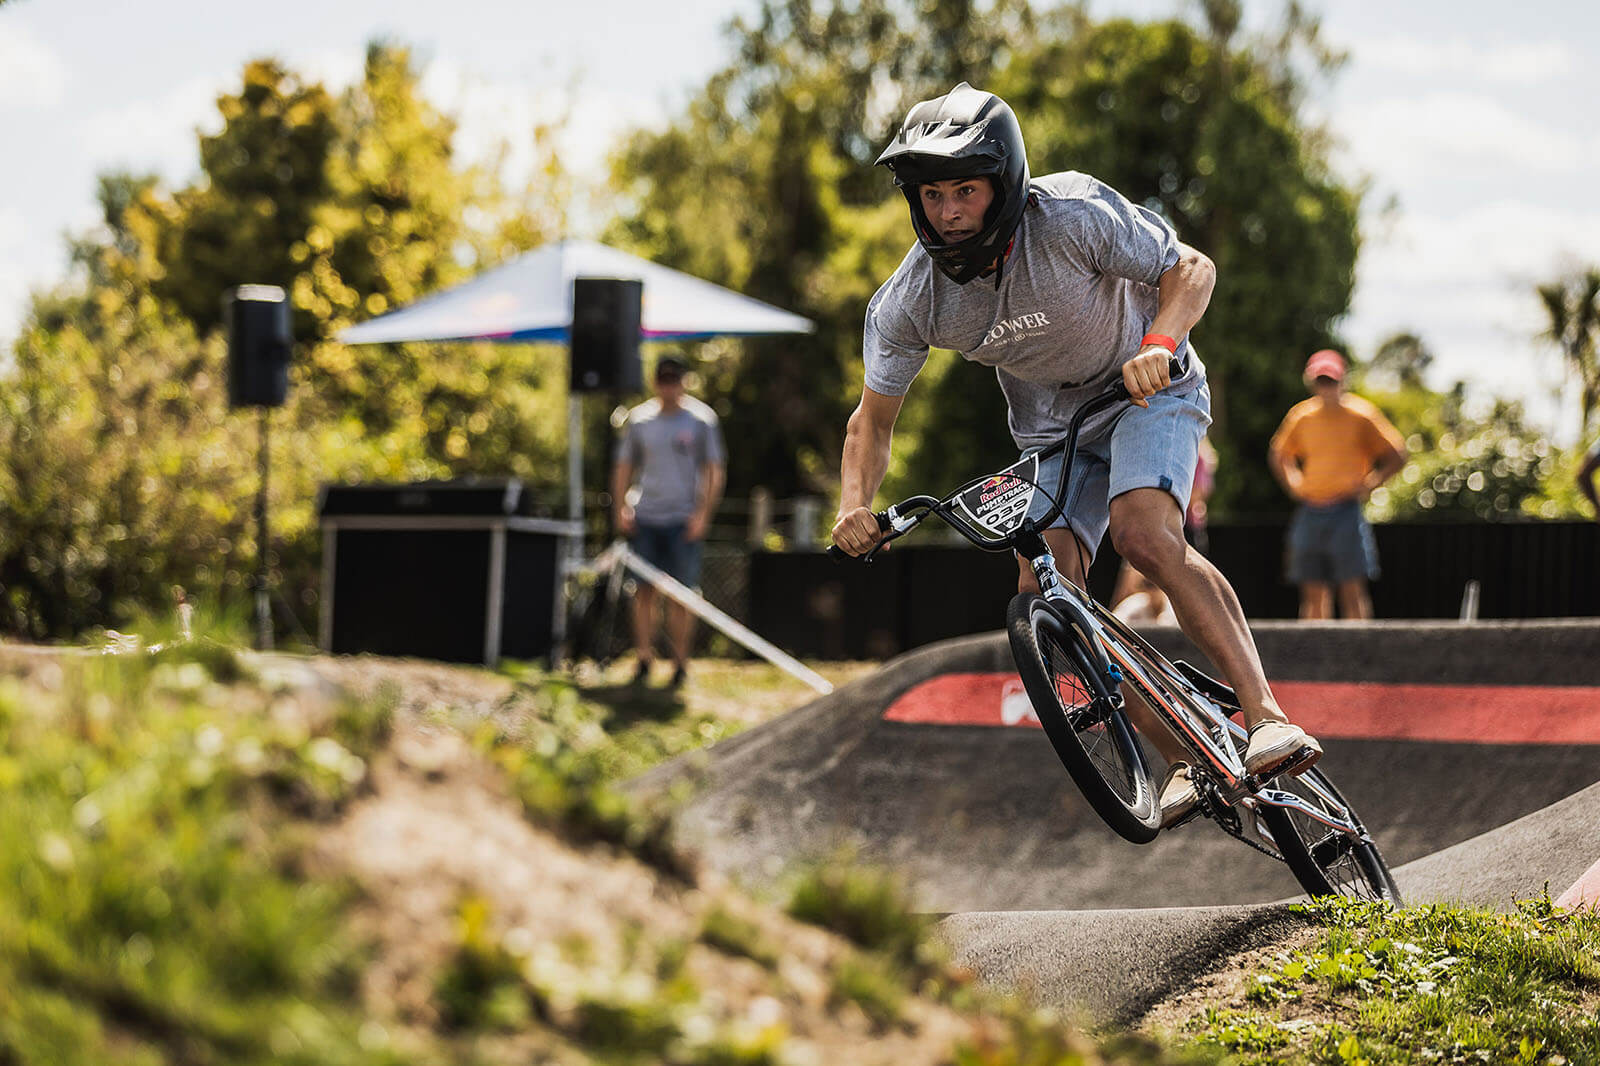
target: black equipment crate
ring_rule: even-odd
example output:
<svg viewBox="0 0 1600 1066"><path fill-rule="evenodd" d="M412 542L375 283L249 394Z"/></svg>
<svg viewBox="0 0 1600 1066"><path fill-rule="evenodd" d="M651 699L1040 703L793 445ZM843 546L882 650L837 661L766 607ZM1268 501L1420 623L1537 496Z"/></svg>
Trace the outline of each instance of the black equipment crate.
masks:
<svg viewBox="0 0 1600 1066"><path fill-rule="evenodd" d="M539 516L516 478L398 484L333 485L322 488L318 509L323 538L321 648L333 653L371 653L493 665L504 657L527 659L548 657L563 634L561 574L581 528L577 523Z"/></svg>

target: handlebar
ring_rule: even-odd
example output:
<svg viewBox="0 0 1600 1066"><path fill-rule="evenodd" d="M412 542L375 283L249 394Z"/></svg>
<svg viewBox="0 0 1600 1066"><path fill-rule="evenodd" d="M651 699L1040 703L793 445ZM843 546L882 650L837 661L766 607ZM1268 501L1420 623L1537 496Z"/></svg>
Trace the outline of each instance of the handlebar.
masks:
<svg viewBox="0 0 1600 1066"><path fill-rule="evenodd" d="M836 562L856 559L869 564L878 552L891 542L909 532L945 501L925 496L915 496L874 514L880 531L885 534L872 548L859 557L852 556L834 544L827 548L827 555ZM1086 401L1075 413L1066 436L1039 453L1041 459L1063 450L1075 452L1078 432L1087 416L1104 408L1130 399L1130 393L1120 377L1102 392ZM1183 362L1174 355L1168 359L1169 383L1182 375L1186 369ZM1048 527L1061 512L1059 488L1052 508L1039 522L1040 527ZM1067 463L1063 463L1059 482L1063 488L1070 471Z"/></svg>

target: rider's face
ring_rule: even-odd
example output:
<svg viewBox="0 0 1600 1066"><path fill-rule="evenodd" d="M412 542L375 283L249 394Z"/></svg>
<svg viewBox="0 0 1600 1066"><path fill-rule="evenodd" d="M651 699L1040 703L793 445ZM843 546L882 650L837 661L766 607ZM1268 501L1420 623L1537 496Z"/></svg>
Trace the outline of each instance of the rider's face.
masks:
<svg viewBox="0 0 1600 1066"><path fill-rule="evenodd" d="M919 188L924 215L945 244L953 244L973 236L981 231L986 213L994 199L994 188L990 178L983 176L924 183Z"/></svg>

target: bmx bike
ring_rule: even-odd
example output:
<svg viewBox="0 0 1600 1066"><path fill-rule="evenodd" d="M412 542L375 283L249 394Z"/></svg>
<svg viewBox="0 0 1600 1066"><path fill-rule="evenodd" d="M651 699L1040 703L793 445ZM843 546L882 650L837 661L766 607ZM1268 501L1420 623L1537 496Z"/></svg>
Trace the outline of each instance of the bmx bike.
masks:
<svg viewBox="0 0 1600 1066"><path fill-rule="evenodd" d="M1325 772L1315 767L1296 773L1293 761L1260 776L1247 773L1242 759L1248 733L1233 717L1242 713L1234 690L1185 661L1169 659L1078 586L1061 576L1041 532L1059 517L1080 429L1087 416L1130 398L1120 381L1079 408L1063 440L998 472L973 479L942 498L915 495L876 514L883 538L859 559L869 564L876 553L932 516L940 518L977 547L994 552L1015 552L1028 560L1042 593L1018 593L1007 609L1010 649L1029 699L1055 751L1088 803L1110 828L1133 843L1149 843L1160 831L1161 813L1143 747L1125 709L1128 691L1143 700L1189 755L1190 775L1200 798L1195 810L1169 828L1203 817L1243 843L1284 862L1310 896L1338 895L1401 904L1399 889L1365 826ZM1042 461L1064 450L1061 474L1053 494L1038 483ZM1028 514L1040 493L1051 505L1037 521ZM853 558L833 546L835 559Z"/></svg>

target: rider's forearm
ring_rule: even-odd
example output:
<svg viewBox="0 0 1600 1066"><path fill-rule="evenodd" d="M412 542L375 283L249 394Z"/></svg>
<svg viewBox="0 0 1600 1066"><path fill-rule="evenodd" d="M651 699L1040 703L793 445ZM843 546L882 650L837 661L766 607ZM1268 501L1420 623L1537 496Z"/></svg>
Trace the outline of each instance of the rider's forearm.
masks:
<svg viewBox="0 0 1600 1066"><path fill-rule="evenodd" d="M1161 276L1158 291L1158 309L1149 331L1180 340L1197 324L1207 308L1216 280L1216 269L1211 260L1197 250L1186 245L1180 245L1180 259Z"/></svg>
<svg viewBox="0 0 1600 1066"><path fill-rule="evenodd" d="M841 466L841 491L840 514L858 507L869 507L887 473L891 451L892 431L886 431L874 424L858 409L851 417L848 424Z"/></svg>

